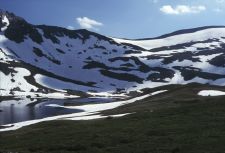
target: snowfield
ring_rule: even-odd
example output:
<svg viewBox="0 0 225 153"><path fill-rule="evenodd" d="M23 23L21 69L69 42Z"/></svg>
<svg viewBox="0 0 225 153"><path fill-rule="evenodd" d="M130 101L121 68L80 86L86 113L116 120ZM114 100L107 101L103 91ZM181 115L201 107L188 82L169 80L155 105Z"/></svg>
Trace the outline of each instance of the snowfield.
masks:
<svg viewBox="0 0 225 153"><path fill-rule="evenodd" d="M127 43L136 45L142 47L146 49L151 49L161 47L163 43L163 46L170 46L183 43L197 41L202 41L206 40L210 38L216 38L221 39L221 37L224 37L225 33L225 28L210 28L212 29L208 29L199 31L193 33L181 34L173 36L168 37L163 39L143 40L131 40L127 39L111 38L113 39L117 42L122 43ZM203 44L199 44L192 47L203 47L201 46L207 47Z"/></svg>
<svg viewBox="0 0 225 153"><path fill-rule="evenodd" d="M22 31L27 31L11 20L24 20L7 13L0 18L5 23L4 30L0 34L0 53L1 63L4 67L4 71L0 71L0 77L6 81L0 85L1 95L8 96L34 96L38 93L38 96L51 95L58 94L60 98L72 93L75 97L78 92L104 96L125 96L131 92L140 90L146 88L152 88L164 85L173 84L187 84L192 82L207 83L214 85L224 85L225 73L225 60L223 60L225 55L225 27L211 27L185 32L154 39L138 40L119 39L104 36L85 30L71 30L50 26L36 26L25 22L24 24L29 27L36 33L35 38L29 33L20 36L19 40L13 37L9 39L5 32L9 33L19 29ZM12 27L12 23L17 29L5 28L6 27Z"/></svg>

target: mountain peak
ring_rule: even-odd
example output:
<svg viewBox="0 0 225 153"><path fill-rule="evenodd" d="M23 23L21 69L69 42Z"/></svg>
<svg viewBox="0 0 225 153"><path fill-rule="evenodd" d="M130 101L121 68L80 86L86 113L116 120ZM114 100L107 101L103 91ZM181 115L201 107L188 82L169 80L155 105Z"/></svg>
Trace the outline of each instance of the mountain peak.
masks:
<svg viewBox="0 0 225 153"><path fill-rule="evenodd" d="M0 20L3 22L3 19L6 17L8 19L9 23L26 22L23 18L20 17L15 15L14 13L3 10L0 9ZM0 23L0 24L4 24L2 23Z"/></svg>
<svg viewBox="0 0 225 153"><path fill-rule="evenodd" d="M0 9L0 16L5 15L10 12Z"/></svg>
<svg viewBox="0 0 225 153"><path fill-rule="evenodd" d="M16 16L16 15L10 12L3 10L0 9L0 17L3 18L5 16L9 18L15 18Z"/></svg>

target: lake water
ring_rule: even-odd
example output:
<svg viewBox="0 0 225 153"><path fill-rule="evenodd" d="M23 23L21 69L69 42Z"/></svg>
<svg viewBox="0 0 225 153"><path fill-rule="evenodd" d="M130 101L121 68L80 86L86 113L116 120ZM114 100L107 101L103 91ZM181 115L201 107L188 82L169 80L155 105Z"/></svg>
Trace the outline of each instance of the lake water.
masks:
<svg viewBox="0 0 225 153"><path fill-rule="evenodd" d="M36 99L30 100L32 99L27 99L9 100L0 102L0 125L10 124L13 123L25 121L30 120L39 119L52 116L68 114L82 112L83 110L70 109L64 108L50 107L45 105L51 104L64 105L81 105L89 103L103 103L112 102L113 100L114 99L98 98L81 98L79 99L62 99L58 100L54 99Z"/></svg>

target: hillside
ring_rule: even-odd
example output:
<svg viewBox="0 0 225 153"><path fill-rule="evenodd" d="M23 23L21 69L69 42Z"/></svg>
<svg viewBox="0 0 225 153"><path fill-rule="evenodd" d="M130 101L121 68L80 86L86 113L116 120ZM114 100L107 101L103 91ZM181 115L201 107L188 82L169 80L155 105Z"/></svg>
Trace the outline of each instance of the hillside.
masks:
<svg viewBox="0 0 225 153"><path fill-rule="evenodd" d="M132 91L140 92L146 88L152 88L172 84L187 84L193 82L207 84L225 86L225 27L219 26L183 30L152 39L143 39L133 40L113 38L105 36L86 30L70 30L60 27L41 25L33 25L25 21L24 19L6 11L0 11L1 28L0 37L0 75L1 81L0 88L2 96L63 97L91 96L95 95L106 96L123 96L128 95Z"/></svg>
<svg viewBox="0 0 225 153"><path fill-rule="evenodd" d="M5 153L12 152L35 153L56 153L60 152L67 153L75 152L84 153L88 153L92 152L97 153L116 153L120 152L133 153L195 153L203 152L208 153L223 153L225 148L224 143L225 139L224 134L224 130L225 124L224 120L225 116L224 112L225 110L224 96L216 97L201 97L196 94L203 89L225 90L224 88L212 86L195 84L189 85L175 85L164 87L160 87L156 90L164 90L166 89L170 91L156 96L147 98L132 104L126 105L117 109L104 112L104 114L117 114L123 112L131 112L134 114L119 118L110 117L103 119L88 121L76 121L60 120L42 123L30 126L14 131L0 133L0 152Z"/></svg>

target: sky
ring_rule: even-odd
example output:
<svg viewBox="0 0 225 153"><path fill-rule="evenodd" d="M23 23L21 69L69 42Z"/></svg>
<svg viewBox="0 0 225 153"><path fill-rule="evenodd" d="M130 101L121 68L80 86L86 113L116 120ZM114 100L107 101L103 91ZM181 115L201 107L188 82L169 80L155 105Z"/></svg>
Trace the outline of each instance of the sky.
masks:
<svg viewBox="0 0 225 153"><path fill-rule="evenodd" d="M133 39L144 38L150 38L158 36L178 30L203 26L220 25L225 25L225 0L0 0L0 9L6 10L14 13L18 16L22 17L30 23L35 24L40 24L60 26L70 29L86 29L108 36Z"/></svg>

